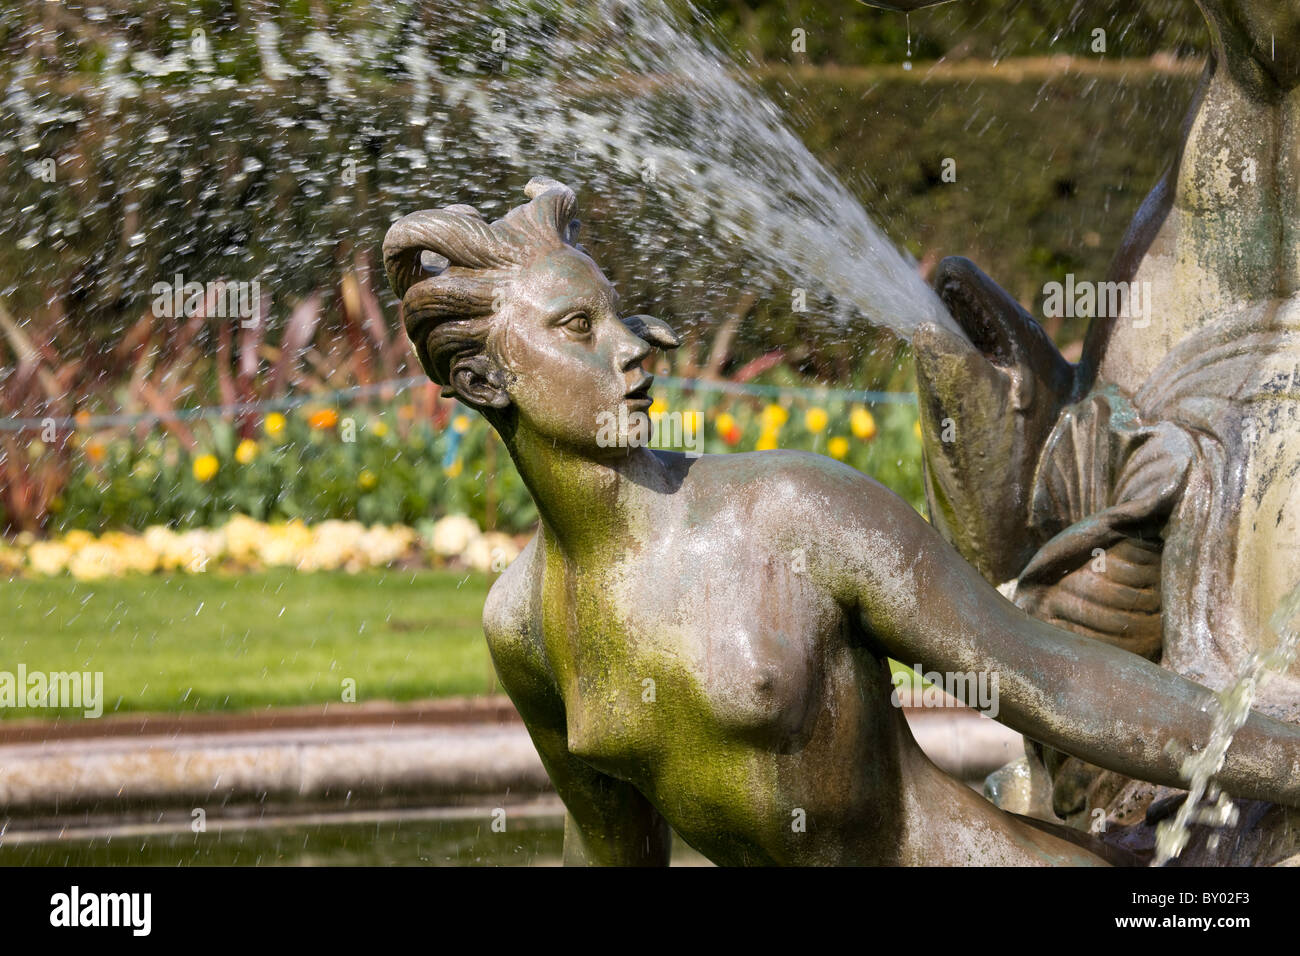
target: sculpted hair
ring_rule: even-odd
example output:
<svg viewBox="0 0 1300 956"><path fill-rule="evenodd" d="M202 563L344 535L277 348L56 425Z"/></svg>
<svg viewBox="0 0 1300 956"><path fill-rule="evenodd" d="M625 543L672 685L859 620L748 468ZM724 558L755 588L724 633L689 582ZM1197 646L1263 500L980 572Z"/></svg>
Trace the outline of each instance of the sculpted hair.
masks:
<svg viewBox="0 0 1300 956"><path fill-rule="evenodd" d="M576 246L576 197L572 190L555 180L534 177L524 190L531 201L510 211L504 218L489 223L471 206L459 205L413 213L398 220L387 232L383 245L385 268L393 291L402 301L406 333L426 374L443 388L444 394L454 395L450 373L460 356L484 352L499 303L496 299L513 272L541 253L567 245Z"/></svg>

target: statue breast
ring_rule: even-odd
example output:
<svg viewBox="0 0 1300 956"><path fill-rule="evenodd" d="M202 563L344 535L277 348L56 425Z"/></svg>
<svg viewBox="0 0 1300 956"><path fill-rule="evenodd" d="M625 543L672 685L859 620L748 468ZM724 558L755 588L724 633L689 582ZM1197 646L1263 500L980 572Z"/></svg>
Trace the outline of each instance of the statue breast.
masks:
<svg viewBox="0 0 1300 956"><path fill-rule="evenodd" d="M635 604L604 609L605 621L619 621L620 634L603 638L599 652L584 655L565 694L570 752L612 772L618 763L645 761L697 734L701 740L726 738L777 752L797 751L808 739L825 698L823 661L828 637L844 627L842 612L797 571L788 569L779 558L759 559L748 568L727 569L728 560L717 561L704 580L681 573L653 573L653 563L626 588L639 596ZM622 586L605 590L605 601L618 601Z"/></svg>

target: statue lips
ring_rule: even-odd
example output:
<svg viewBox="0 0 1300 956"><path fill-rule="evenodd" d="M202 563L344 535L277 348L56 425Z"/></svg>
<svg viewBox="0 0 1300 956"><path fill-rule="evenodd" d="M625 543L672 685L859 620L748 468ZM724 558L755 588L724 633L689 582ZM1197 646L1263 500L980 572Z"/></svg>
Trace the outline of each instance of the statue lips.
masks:
<svg viewBox="0 0 1300 956"><path fill-rule="evenodd" d="M652 403L649 391L654 379L653 375L643 374L634 387L626 393L625 399L635 409L647 411Z"/></svg>

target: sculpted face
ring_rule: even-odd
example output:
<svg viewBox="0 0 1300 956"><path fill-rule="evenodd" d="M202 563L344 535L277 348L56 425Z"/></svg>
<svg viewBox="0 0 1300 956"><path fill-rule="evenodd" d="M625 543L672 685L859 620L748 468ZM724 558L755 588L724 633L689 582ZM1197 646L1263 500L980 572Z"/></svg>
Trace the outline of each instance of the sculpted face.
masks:
<svg viewBox="0 0 1300 956"><path fill-rule="evenodd" d="M640 368L652 346L633 332L619 315L617 293L592 260L580 251L568 246L544 252L521 270L505 294L490 350L497 365L505 372L506 390L522 427L591 457L605 458L626 455L630 445L646 443L635 430L651 402L648 392L652 377ZM610 441L609 422L622 423L619 441Z"/></svg>

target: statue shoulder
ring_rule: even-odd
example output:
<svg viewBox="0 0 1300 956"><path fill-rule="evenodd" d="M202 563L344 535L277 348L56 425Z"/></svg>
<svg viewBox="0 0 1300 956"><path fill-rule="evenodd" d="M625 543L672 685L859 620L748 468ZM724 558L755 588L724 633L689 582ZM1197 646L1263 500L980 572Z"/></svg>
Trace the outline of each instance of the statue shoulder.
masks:
<svg viewBox="0 0 1300 956"><path fill-rule="evenodd" d="M537 596L539 561L538 537L535 535L514 562L509 565L492 586L484 605L483 616L484 633L498 674L508 693L514 698L519 689L534 683L548 673L541 638Z"/></svg>
<svg viewBox="0 0 1300 956"><path fill-rule="evenodd" d="M837 515L877 495L890 493L874 479L849 465L824 455L794 450L775 450L752 453L762 458L764 476L759 486L768 504L775 506L799 527L821 528L826 520L835 525Z"/></svg>
<svg viewBox="0 0 1300 956"><path fill-rule="evenodd" d="M532 571L537 553L537 537L534 536L519 555L494 582L484 603L483 618L484 631L490 645L506 645L524 638L531 617L534 583Z"/></svg>
<svg viewBox="0 0 1300 956"><path fill-rule="evenodd" d="M878 481L849 465L826 456L795 450L772 450L703 457L704 468L693 469L692 498L718 502L717 513L734 526L750 529L767 542L779 541L792 547L815 546L826 553L852 540L843 533L846 527L870 528L873 520L901 513L916 516L909 504ZM697 503L695 514L707 513L710 509Z"/></svg>
<svg viewBox="0 0 1300 956"><path fill-rule="evenodd" d="M873 479L848 465L824 455L798 450L776 449L702 456L689 472L695 493L736 492L742 500L757 495L784 498L796 491L814 489L851 493L864 484L874 484Z"/></svg>

